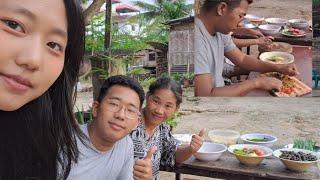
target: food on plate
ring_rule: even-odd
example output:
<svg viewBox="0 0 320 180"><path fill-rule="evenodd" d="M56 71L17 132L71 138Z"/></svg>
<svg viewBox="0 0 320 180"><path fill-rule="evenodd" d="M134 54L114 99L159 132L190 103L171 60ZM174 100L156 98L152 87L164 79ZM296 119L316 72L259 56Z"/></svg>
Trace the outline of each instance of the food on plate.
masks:
<svg viewBox="0 0 320 180"><path fill-rule="evenodd" d="M248 138L247 140L249 141L256 142L266 142L271 141L267 138L251 138L253 139Z"/></svg>
<svg viewBox="0 0 320 180"><path fill-rule="evenodd" d="M263 156L265 155L264 151L258 148L248 148L244 147L243 149L234 149L233 153L237 155L243 156L247 156L254 157Z"/></svg>
<svg viewBox="0 0 320 180"><path fill-rule="evenodd" d="M260 75L262 76L273 77L278 79L282 81L283 86L279 92L272 91L272 95L273 94L280 97L295 97L304 95L309 93L313 90L312 89L296 78L276 72L269 72L271 73L267 73Z"/></svg>
<svg viewBox="0 0 320 180"><path fill-rule="evenodd" d="M316 143L316 142L312 140L296 139L294 141L293 148L302 149L313 151L314 151Z"/></svg>
<svg viewBox="0 0 320 180"><path fill-rule="evenodd" d="M288 63L288 59L285 58L280 56L273 56L267 59L267 60L272 62L276 64L283 64Z"/></svg>
<svg viewBox="0 0 320 180"><path fill-rule="evenodd" d="M296 161L316 161L318 160L316 156L315 156L310 153L306 153L299 151L300 152L288 151L281 151L282 154L279 157L283 159L291 160Z"/></svg>
<svg viewBox="0 0 320 180"><path fill-rule="evenodd" d="M305 31L299 29L293 28L288 28L290 29L285 29L283 32L283 34L291 36L300 36L305 35Z"/></svg>

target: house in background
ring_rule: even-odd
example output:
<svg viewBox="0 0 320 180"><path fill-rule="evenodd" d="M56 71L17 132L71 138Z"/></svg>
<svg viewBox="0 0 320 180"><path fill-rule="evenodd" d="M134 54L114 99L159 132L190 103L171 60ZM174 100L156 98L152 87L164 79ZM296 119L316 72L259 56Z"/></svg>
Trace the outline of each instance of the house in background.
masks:
<svg viewBox="0 0 320 180"><path fill-rule="evenodd" d="M168 70L169 74L180 73L194 73L194 16L190 16L188 17L182 18L168 21L167 23L170 27L169 39L168 58Z"/></svg>
<svg viewBox="0 0 320 180"><path fill-rule="evenodd" d="M160 43L156 42L149 42L150 47L139 51L140 52L136 52L134 56L135 60L134 67L139 67L150 70L151 74L158 77L159 76L164 73L168 73L168 63L167 56L168 46L165 44Z"/></svg>

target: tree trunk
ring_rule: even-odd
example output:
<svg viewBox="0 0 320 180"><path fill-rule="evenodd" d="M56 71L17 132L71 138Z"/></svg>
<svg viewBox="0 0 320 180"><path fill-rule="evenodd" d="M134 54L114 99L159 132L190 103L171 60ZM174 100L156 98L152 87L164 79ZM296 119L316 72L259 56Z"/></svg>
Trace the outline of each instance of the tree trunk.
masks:
<svg viewBox="0 0 320 180"><path fill-rule="evenodd" d="M85 24L88 25L90 24L90 21L94 15L98 13L103 4L104 4L106 0L94 0L89 7L85 10L84 9Z"/></svg>
<svg viewBox="0 0 320 180"><path fill-rule="evenodd" d="M105 24L105 40L104 44L105 50L105 56L110 56L111 36L111 21L112 21L111 17L111 13L112 5L111 0L105 0L106 4ZM96 100L98 96L100 89L103 83L104 79L101 79L101 73L96 71L92 74L93 94L93 98ZM91 61L93 70L98 69L103 69L109 72L108 73L108 75L110 71L109 69L110 65L110 61L105 60L101 60L104 59L98 56L93 58L93 61Z"/></svg>
<svg viewBox="0 0 320 180"><path fill-rule="evenodd" d="M98 55L97 55L90 57L92 69L92 77L93 95L93 99L96 100L99 94L101 86L102 86L104 80L105 79L101 78L101 72L95 70L100 69L107 69L106 66L106 60L103 60L103 57Z"/></svg>

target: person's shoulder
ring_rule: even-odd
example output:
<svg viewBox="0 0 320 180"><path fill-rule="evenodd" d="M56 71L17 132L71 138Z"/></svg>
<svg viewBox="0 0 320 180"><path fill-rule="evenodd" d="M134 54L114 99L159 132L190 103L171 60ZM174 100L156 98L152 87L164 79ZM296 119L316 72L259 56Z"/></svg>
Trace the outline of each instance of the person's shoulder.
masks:
<svg viewBox="0 0 320 180"><path fill-rule="evenodd" d="M170 126L164 123L162 123L159 127L160 131L168 132L172 131L171 130Z"/></svg>
<svg viewBox="0 0 320 180"><path fill-rule="evenodd" d="M133 146L133 142L130 136L128 135L126 136L120 140L116 143L116 146L118 146L118 148L123 149L123 148L127 150L132 148Z"/></svg>
<svg viewBox="0 0 320 180"><path fill-rule="evenodd" d="M231 35L229 34L225 34L218 32L216 34L217 37L226 38L231 38Z"/></svg>

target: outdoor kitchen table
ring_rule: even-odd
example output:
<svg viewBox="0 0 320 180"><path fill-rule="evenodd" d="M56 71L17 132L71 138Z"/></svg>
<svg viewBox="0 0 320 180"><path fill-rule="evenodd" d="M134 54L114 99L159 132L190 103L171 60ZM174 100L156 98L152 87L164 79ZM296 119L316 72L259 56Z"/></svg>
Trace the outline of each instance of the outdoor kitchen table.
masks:
<svg viewBox="0 0 320 180"><path fill-rule="evenodd" d="M197 160L193 157L181 164L178 164L171 170L176 173L176 180L180 180L182 174L186 174L216 178L231 180L272 180L289 180L320 179L320 173L319 169L314 165L308 172L298 173L287 170L280 160L273 156L264 159L260 165L255 167L251 167L240 164L236 157L229 152L225 152L219 160L217 161L206 162Z"/></svg>
<svg viewBox="0 0 320 180"><path fill-rule="evenodd" d="M302 37L289 37L281 34L281 32L277 33L279 34L271 35L275 39L272 41L279 42L284 42L288 43L292 45L305 46L312 46L313 40L313 35L312 31L308 30L303 30L306 31L306 35ZM244 39L252 39L256 38L255 36L242 34L235 34L233 35L235 38Z"/></svg>

